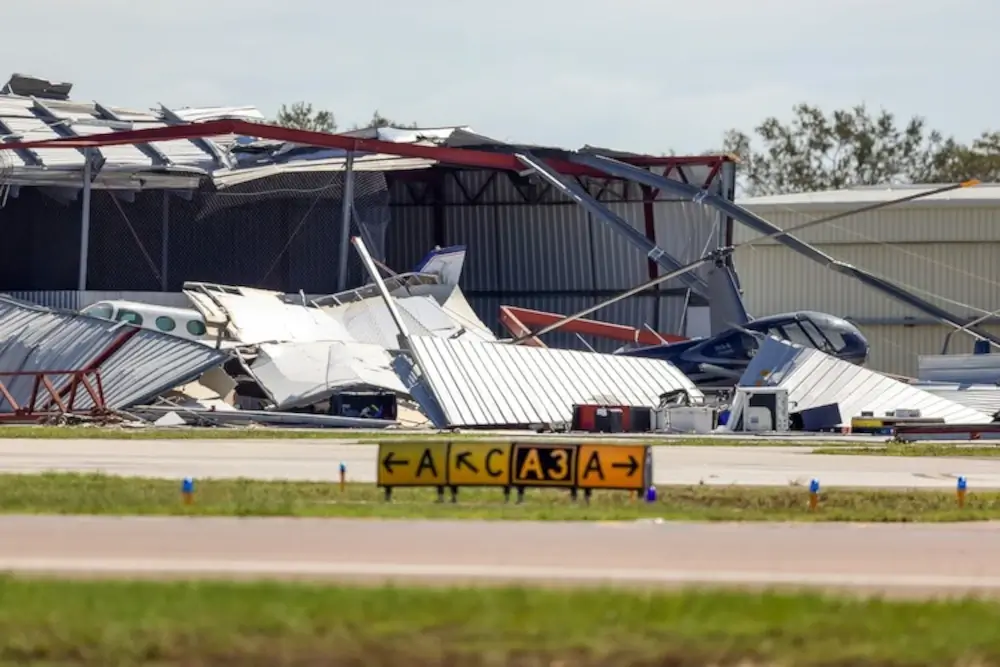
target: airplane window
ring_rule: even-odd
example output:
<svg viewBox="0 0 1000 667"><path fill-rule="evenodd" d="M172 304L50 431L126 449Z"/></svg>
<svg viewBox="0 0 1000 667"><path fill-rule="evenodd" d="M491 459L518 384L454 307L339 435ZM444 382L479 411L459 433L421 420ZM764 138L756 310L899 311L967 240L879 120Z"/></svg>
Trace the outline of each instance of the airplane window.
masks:
<svg viewBox="0 0 1000 667"><path fill-rule="evenodd" d="M155 321L156 327L162 331L167 332L173 331L176 327L175 321L171 318L167 316L158 316Z"/></svg>
<svg viewBox="0 0 1000 667"><path fill-rule="evenodd" d="M122 322L127 322L139 326L143 325L143 317L139 313L129 310L125 310L123 309L118 312L116 319Z"/></svg>
<svg viewBox="0 0 1000 667"><path fill-rule="evenodd" d="M82 312L89 315L106 319L113 319L113 307L107 304L96 304L84 309Z"/></svg>
<svg viewBox="0 0 1000 667"><path fill-rule="evenodd" d="M194 336L202 336L206 334L207 330L205 325L201 321L195 320L189 320L186 325L187 332Z"/></svg>

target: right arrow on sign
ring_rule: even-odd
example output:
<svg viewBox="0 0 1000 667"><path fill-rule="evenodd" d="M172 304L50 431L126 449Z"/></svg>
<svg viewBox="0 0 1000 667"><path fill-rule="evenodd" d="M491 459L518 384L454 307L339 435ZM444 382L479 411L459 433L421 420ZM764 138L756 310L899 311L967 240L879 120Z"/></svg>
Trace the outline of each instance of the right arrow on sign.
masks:
<svg viewBox="0 0 1000 667"><path fill-rule="evenodd" d="M639 467L639 464L635 456L629 455L627 463L613 463L611 467L621 469L627 469L627 476L631 477L636 473Z"/></svg>
<svg viewBox="0 0 1000 667"><path fill-rule="evenodd" d="M407 459L403 459L393 458L393 452L390 451L383 460L382 464L387 473L392 474L394 466L406 465L411 462Z"/></svg>

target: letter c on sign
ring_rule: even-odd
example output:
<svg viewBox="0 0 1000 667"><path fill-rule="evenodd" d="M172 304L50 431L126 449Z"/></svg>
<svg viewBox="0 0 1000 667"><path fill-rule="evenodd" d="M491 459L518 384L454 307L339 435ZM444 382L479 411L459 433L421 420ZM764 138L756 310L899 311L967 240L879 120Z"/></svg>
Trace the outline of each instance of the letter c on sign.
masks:
<svg viewBox="0 0 1000 667"><path fill-rule="evenodd" d="M494 448L488 452L485 458L485 466L487 474L492 477L499 477L503 474L501 470L495 470L492 466L492 460L495 455L502 455L502 450Z"/></svg>

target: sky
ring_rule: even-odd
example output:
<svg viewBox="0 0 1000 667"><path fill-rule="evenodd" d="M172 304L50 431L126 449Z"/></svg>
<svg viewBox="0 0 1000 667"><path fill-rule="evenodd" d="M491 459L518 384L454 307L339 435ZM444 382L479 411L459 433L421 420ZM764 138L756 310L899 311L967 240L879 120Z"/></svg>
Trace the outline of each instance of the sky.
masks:
<svg viewBox="0 0 1000 667"><path fill-rule="evenodd" d="M74 83L72 98L123 107L253 105L271 117L283 103L305 100L334 112L342 128L368 119L375 108L388 117L425 126L464 125L497 139L575 148L586 144L647 153L699 153L718 148L726 128L750 131L766 117L790 118L792 106L803 101L831 110L861 103L906 117L922 115L930 126L966 142L987 129L1000 129L1000 91L993 74L1000 57L1000 2L985 0L720 0L705 3L662 0L374 0L351 2L336 0L3 0L6 31L0 46L0 61L14 72Z"/></svg>

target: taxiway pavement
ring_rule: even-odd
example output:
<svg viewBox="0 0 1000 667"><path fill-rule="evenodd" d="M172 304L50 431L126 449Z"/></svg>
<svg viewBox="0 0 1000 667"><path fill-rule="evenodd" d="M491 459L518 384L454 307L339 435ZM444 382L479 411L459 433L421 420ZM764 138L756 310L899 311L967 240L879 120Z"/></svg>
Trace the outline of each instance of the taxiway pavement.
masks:
<svg viewBox="0 0 1000 667"><path fill-rule="evenodd" d="M0 473L76 472L100 472L117 475L168 478L243 478L332 481L338 479L340 462L346 463L350 481L370 482L376 480L377 446L338 440L112 440L59 440L1 439L0 444ZM654 447L654 482L658 484L777 485L802 484L816 476L825 487L952 488L958 475L966 476L971 489L1000 489L1000 458L986 459L933 457L924 458L835 455L814 455L809 446L658 446Z"/></svg>
<svg viewBox="0 0 1000 667"><path fill-rule="evenodd" d="M0 570L22 573L80 576L287 578L468 584L513 582L545 584L781 586L849 589L896 595L1000 593L1000 523L933 525L754 524L527 522L430 521L383 521L261 518L71 517L0 516Z"/></svg>

